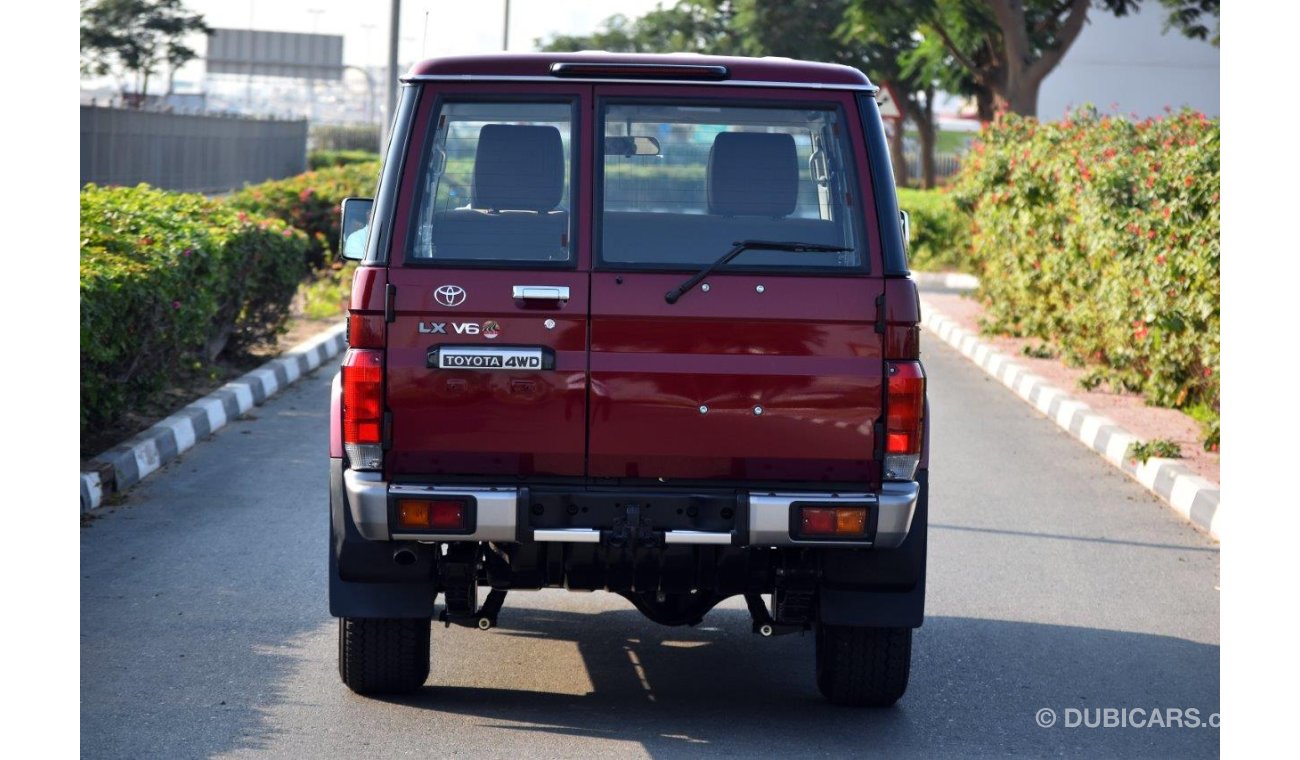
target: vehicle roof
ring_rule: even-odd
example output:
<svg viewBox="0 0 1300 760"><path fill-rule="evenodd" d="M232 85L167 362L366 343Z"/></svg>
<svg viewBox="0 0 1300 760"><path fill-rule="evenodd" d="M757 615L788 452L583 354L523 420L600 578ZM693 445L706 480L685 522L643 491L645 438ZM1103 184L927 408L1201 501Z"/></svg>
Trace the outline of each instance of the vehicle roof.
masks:
<svg viewBox="0 0 1300 760"><path fill-rule="evenodd" d="M729 73L726 79L720 81L671 78L676 83L709 85L774 83L833 88L869 89L874 87L863 73L848 66L775 57L756 58L691 54L647 54L584 51L569 53L505 53L432 58L413 65L402 79L406 81L445 78L533 78L550 81L572 81L580 77L555 77L549 69L553 63L666 64L707 66L725 66Z"/></svg>

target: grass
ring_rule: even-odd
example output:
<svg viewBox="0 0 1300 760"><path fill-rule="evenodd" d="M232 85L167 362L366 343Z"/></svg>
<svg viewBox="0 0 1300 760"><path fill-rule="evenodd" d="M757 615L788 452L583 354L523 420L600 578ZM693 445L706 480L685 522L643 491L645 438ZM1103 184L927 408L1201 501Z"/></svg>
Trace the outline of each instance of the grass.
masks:
<svg viewBox="0 0 1300 760"><path fill-rule="evenodd" d="M1182 453L1179 444L1169 439L1155 439L1151 441L1130 444L1125 455L1144 464L1152 457L1163 458L1182 458Z"/></svg>

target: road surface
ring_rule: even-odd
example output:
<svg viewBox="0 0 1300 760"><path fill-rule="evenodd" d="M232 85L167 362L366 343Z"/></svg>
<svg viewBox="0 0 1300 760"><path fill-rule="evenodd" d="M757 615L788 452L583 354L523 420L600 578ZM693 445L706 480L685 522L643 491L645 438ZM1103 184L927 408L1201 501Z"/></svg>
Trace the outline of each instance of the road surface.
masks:
<svg viewBox="0 0 1300 760"><path fill-rule="evenodd" d="M925 336L932 416L931 524L927 620L916 634L909 692L893 710L862 711L825 705L813 682L811 635L764 640L751 634L743 602L732 598L695 629L669 629L647 622L619 596L551 591L511 594L495 631L434 627L432 676L414 697L384 701L355 697L338 681L336 627L326 605L326 407L331 370L320 370L140 485L81 533L81 743L85 757L500 757L812 755L1190 757L1218 755L1218 729L1205 727L1075 727L1107 719L1148 722L1152 710L1196 710L1202 723L1219 710L1219 553L1214 544L938 340ZM1035 722L1044 707L1054 712L1056 724L1044 729Z"/></svg>

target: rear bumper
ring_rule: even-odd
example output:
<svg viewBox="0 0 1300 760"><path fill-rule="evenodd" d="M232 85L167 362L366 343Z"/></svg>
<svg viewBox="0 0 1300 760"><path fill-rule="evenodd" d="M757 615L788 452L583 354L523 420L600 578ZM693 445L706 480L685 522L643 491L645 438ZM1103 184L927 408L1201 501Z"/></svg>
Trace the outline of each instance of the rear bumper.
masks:
<svg viewBox="0 0 1300 760"><path fill-rule="evenodd" d="M386 483L380 473L349 470L343 470L343 485L353 522L361 536L372 541L407 540L423 541L599 543L602 532L593 528L534 529L528 523L526 498L521 489L510 487L459 487ZM917 482L887 482L879 492L852 493L751 491L744 495L745 513L733 531L665 530L664 544L683 545L847 547L893 549L901 545L910 532L921 489ZM393 532L390 522L390 497L437 495L472 498L477 513L473 533L442 534ZM790 508L795 502L842 503L869 503L875 525L872 540L854 541L797 540L790 535Z"/></svg>

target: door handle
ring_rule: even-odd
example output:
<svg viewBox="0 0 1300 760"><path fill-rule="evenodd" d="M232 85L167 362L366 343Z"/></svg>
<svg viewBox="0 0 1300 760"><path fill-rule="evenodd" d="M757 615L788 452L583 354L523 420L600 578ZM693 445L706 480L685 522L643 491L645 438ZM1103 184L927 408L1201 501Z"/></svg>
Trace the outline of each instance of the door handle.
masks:
<svg viewBox="0 0 1300 760"><path fill-rule="evenodd" d="M549 286L515 285L512 290L513 298L517 300L537 300L567 302L570 297L570 288L566 286Z"/></svg>

